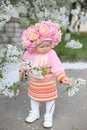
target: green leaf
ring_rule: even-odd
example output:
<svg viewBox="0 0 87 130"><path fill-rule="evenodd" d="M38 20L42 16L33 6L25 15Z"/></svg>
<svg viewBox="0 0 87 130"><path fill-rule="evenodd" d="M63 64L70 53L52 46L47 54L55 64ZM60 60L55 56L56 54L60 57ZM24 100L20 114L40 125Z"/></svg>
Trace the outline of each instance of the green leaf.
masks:
<svg viewBox="0 0 87 130"><path fill-rule="evenodd" d="M25 77L20 77L20 82L24 82L25 81Z"/></svg>
<svg viewBox="0 0 87 130"><path fill-rule="evenodd" d="M29 20L30 24L34 24L33 25L36 23L35 19L30 18Z"/></svg>
<svg viewBox="0 0 87 130"><path fill-rule="evenodd" d="M3 76L0 72L0 77L2 80Z"/></svg>
<svg viewBox="0 0 87 130"><path fill-rule="evenodd" d="M20 91L21 90L21 86L18 84L14 83L13 86L12 86L8 88L9 90L14 92L16 95L18 89Z"/></svg>

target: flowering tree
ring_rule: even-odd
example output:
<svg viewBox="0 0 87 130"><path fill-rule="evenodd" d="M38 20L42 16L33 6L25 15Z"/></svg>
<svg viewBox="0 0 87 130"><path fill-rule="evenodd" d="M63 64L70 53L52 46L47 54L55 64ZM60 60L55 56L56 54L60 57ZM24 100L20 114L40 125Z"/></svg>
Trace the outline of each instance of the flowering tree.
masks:
<svg viewBox="0 0 87 130"><path fill-rule="evenodd" d="M14 97L12 96L17 96L19 94L20 86L20 85L15 84L20 81L19 73L19 69L20 63L19 65L19 60L21 60L21 55L22 57L23 53L20 49L19 51L17 47L10 44L7 46L6 59L5 58L6 62L5 61L4 65L2 61L2 65L0 60L0 93L4 94L5 96Z"/></svg>
<svg viewBox="0 0 87 130"><path fill-rule="evenodd" d="M70 31L70 33L73 29L75 25L76 24L72 25L71 20L72 22L72 17L76 15L79 15L78 24L79 25L85 22L86 22L87 18L87 16L85 12L86 8L85 7L83 3L86 3L85 0L82 3L81 0L75 1L77 0L70 0L72 1L67 0L67 2L69 6L66 10L67 4L65 4L66 2L62 0L60 3L60 1L56 1L56 0L55 1L49 0L50 1L40 0L25 0L27 1L19 0L20 1L16 0L2 0L2 5L0 6L4 8L3 9L7 15L8 13L9 15L10 16L19 17L19 15L23 17L21 17L22 19L20 20L24 20L24 21L27 25L28 26L33 23L43 21L41 20L46 20L51 19L53 21L57 22L61 27ZM83 9L84 6L84 11ZM84 12L82 12L83 10ZM26 19L28 20L25 20Z"/></svg>
<svg viewBox="0 0 87 130"><path fill-rule="evenodd" d="M1 13L0 18L0 30L2 28L7 21L9 21L10 17L10 16L3 8L3 6L1 6L0 9L0 15Z"/></svg>

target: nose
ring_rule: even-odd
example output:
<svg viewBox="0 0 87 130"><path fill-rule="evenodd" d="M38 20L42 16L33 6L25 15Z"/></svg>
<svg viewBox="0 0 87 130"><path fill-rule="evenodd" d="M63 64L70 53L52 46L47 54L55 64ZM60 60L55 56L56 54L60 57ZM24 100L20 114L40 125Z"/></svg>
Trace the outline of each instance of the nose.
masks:
<svg viewBox="0 0 87 130"><path fill-rule="evenodd" d="M42 50L46 51L48 49L46 47Z"/></svg>

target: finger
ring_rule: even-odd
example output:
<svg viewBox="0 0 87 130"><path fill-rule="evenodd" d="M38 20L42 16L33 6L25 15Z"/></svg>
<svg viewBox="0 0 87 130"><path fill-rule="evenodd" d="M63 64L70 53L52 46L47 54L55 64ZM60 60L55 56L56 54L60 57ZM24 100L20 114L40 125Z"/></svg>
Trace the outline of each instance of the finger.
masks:
<svg viewBox="0 0 87 130"><path fill-rule="evenodd" d="M73 84L71 80L63 80L62 82L65 84L72 85Z"/></svg>

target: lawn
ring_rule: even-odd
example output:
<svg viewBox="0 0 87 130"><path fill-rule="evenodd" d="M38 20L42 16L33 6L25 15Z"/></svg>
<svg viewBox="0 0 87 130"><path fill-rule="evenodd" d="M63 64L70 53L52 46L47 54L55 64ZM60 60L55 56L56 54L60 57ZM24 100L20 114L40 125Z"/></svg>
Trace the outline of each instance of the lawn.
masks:
<svg viewBox="0 0 87 130"><path fill-rule="evenodd" d="M66 43L65 39L64 41L65 34L62 35L62 40L60 44L55 48L55 50L62 61L62 62L65 61L87 61L87 34L78 34L80 35L76 34L71 34L71 39L79 40L79 42L83 44L83 47L80 49L75 49L67 48L65 47Z"/></svg>

